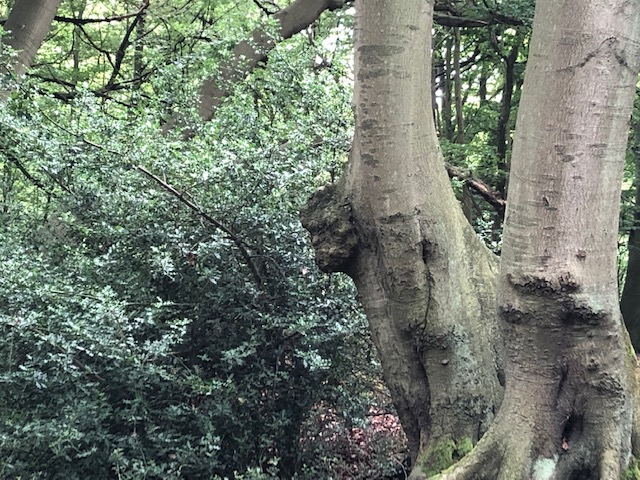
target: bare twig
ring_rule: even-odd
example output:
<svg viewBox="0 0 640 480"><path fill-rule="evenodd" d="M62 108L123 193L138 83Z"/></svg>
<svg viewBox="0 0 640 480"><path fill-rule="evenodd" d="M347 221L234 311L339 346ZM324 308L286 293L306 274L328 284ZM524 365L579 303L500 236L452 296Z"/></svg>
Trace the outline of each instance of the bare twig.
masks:
<svg viewBox="0 0 640 480"><path fill-rule="evenodd" d="M149 6L149 2L150 1L146 0L141 7L137 12L110 17L104 18L75 18L60 16L55 16L54 20L65 23L70 23L78 26L96 23L105 23L119 21L138 16Z"/></svg>
<svg viewBox="0 0 640 480"><path fill-rule="evenodd" d="M273 11L270 11L261 1L257 0L253 0L253 3L262 11L267 15L270 16L276 13L280 10L280 8L272 2L263 2L275 8L277 10Z"/></svg>

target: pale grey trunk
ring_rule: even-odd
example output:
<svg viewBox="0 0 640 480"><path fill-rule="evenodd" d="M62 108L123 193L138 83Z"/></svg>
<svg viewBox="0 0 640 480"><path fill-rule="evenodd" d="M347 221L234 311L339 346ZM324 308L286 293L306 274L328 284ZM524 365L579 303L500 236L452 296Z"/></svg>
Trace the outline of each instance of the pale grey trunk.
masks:
<svg viewBox="0 0 640 480"><path fill-rule="evenodd" d="M454 445L476 442L490 424L501 399L499 340L495 319L495 289L496 260L473 232L453 194L438 143L433 122L430 85L431 71L430 51L433 3L422 0L366 0L357 2L354 99L356 126L350 161L341 182L316 193L303 213L303 223L311 231L319 265L327 271L344 271L353 278L357 286L381 360L386 381L407 434L414 459L427 470L431 468L437 452L450 447L452 457L460 453Z"/></svg>
<svg viewBox="0 0 640 480"><path fill-rule="evenodd" d="M17 52L17 57L10 64L10 69L16 77L22 76L31 65L40 46L49 31L56 12L62 0L17 0L4 26L5 30L9 32L8 36L3 38L2 43L11 47Z"/></svg>
<svg viewBox="0 0 640 480"><path fill-rule="evenodd" d="M622 0L538 0L529 60L516 128L498 291L498 310L505 342L506 393L497 419L471 455L443 479L618 479L631 458L636 421L635 359L624 330L618 305L616 265L619 201L628 125L639 65L639 3Z"/></svg>

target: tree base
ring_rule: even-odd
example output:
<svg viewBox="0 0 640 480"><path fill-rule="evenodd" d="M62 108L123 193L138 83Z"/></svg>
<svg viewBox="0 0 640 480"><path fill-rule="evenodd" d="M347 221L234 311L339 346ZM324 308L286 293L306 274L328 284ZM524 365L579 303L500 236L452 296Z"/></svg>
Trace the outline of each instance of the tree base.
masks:
<svg viewBox="0 0 640 480"><path fill-rule="evenodd" d="M589 401L585 403L586 398L574 398L574 408L568 416L562 409L551 409L545 399L545 386L540 384L535 386L539 393L538 398L522 403L524 396L507 390L503 406L494 423L472 452L451 468L431 478L442 480L577 480L619 479L626 470L632 457L632 444L634 416L631 394L621 393L617 401L607 392L589 391ZM412 472L411 480L430 478L423 471Z"/></svg>

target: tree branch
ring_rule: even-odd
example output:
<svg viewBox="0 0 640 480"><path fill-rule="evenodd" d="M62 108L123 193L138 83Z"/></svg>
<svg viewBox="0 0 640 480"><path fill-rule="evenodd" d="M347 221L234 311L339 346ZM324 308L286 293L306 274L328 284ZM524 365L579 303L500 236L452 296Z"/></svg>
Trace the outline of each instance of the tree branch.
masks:
<svg viewBox="0 0 640 480"><path fill-rule="evenodd" d="M270 16L274 14L278 11L280 10L280 8L272 2L265 2L276 9L275 11L271 11L264 5L258 0L253 0L253 3L263 12L267 15Z"/></svg>
<svg viewBox="0 0 640 480"><path fill-rule="evenodd" d="M12 154L8 152L4 152L7 158L33 185L44 192L51 197L52 193L49 189L48 190L42 182L34 177L30 173L19 160L19 159Z"/></svg>
<svg viewBox="0 0 640 480"><path fill-rule="evenodd" d="M220 230L224 232L235 244L250 270L255 283L260 291L263 287L263 280L248 251L245 242L237 235L227 227L212 217L195 204L189 200L180 192L172 186L152 173L141 165L137 165L135 168L156 182L164 189L173 195L182 203Z"/></svg>
<svg viewBox="0 0 640 480"><path fill-rule="evenodd" d="M140 9L129 26L121 43L116 53L114 68L105 88L115 84L115 80L119 74L125 55L127 47L130 45L129 39L145 11L149 6L149 0L144 0Z"/></svg>
<svg viewBox="0 0 640 480"><path fill-rule="evenodd" d="M524 25L524 21L500 13L496 11L483 0L484 8L479 7L478 16L467 16L452 4L435 4L434 11L433 21L441 26L454 27L467 27L469 28L482 27L499 24L514 26L519 26Z"/></svg>
<svg viewBox="0 0 640 480"><path fill-rule="evenodd" d="M127 14L105 18L75 18L60 16L54 16L54 20L59 22L68 23L78 26L87 25L87 24L104 23L120 21L124 20L141 15L148 6L150 1L146 0L143 4L141 8L136 12Z"/></svg>
<svg viewBox="0 0 640 480"><path fill-rule="evenodd" d="M464 171L461 169L448 164L445 164L448 174L450 178L456 178L464 182L470 189L474 191L490 204L501 217L504 217L506 202L497 192L495 192L483 182L472 175L470 171Z"/></svg>
<svg viewBox="0 0 640 480"><path fill-rule="evenodd" d="M470 27L468 28L483 27L499 24L514 26L519 26L524 25L524 22L520 20L497 14L492 14L488 16L480 18L475 18L434 13L434 22L442 26L451 27Z"/></svg>
<svg viewBox="0 0 640 480"><path fill-rule="evenodd" d="M262 27L258 27L252 32L251 40L238 43L234 48L230 59L220 66L219 74L205 81L200 90L200 100L199 113L202 119L206 121L211 119L222 102L229 94L233 86L246 77L258 64L266 59L268 54L275 46L278 40L282 40L290 38L316 21L323 12L327 10L331 11L341 8L348 3L352 4L353 0L298 0L287 7L270 16L279 26L276 33L277 39ZM170 130L175 124L175 120L166 124L164 130Z"/></svg>

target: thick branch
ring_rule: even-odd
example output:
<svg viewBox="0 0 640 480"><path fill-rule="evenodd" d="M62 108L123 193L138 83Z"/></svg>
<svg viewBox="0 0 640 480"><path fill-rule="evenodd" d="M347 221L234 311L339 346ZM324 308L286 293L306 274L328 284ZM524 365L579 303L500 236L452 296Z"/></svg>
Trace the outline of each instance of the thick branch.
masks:
<svg viewBox="0 0 640 480"><path fill-rule="evenodd" d="M242 41L234 47L231 58L220 66L219 74L205 81L200 90L200 99L199 114L203 120L210 120L226 96L228 96L233 86L246 77L258 64L266 59L269 52L275 47L277 39L263 28L259 27L252 32L251 41ZM354 0L298 0L287 7L272 15L278 26L276 34L281 39L288 39L313 23L325 10L335 10ZM171 122L164 129L171 128Z"/></svg>
<svg viewBox="0 0 640 480"><path fill-rule="evenodd" d="M474 178L470 172L466 172L461 169L447 164L446 168L450 178L456 178L465 182L466 185L481 196L495 209L498 214L504 216L506 206L506 202L500 195L489 188L485 183L478 179Z"/></svg>
<svg viewBox="0 0 640 480"><path fill-rule="evenodd" d="M499 24L513 26L520 26L525 24L523 20L507 16L495 11L485 2L483 2L485 7L482 11L477 11L478 16L473 15L470 17L459 10L455 5L448 3L436 4L434 7L434 14L433 19L436 24L449 27L482 27Z"/></svg>
<svg viewBox="0 0 640 480"><path fill-rule="evenodd" d="M59 22L68 23L78 26L90 24L101 23L107 23L124 20L141 15L144 11L149 5L149 1L145 1L141 8L137 12L115 16L104 18L75 18L60 16L54 16L54 20Z"/></svg>
<svg viewBox="0 0 640 480"><path fill-rule="evenodd" d="M500 24L512 26L520 26L525 24L522 21L514 18L507 17L502 15L494 14L480 18L474 18L441 14L434 14L434 23L448 27L467 27L471 28L476 27L484 27L492 25Z"/></svg>

